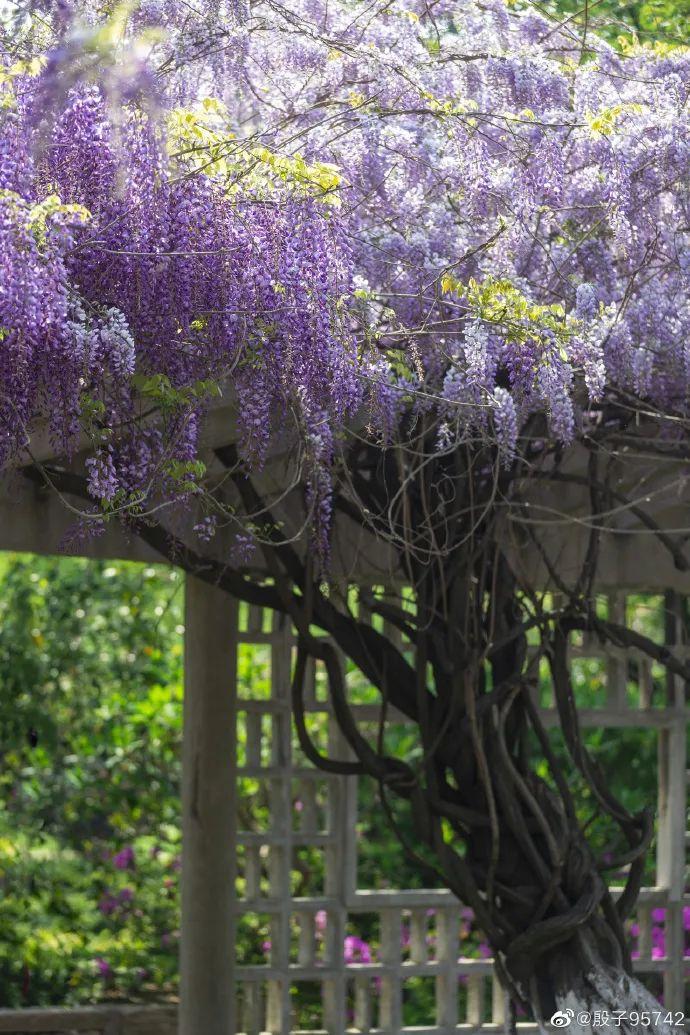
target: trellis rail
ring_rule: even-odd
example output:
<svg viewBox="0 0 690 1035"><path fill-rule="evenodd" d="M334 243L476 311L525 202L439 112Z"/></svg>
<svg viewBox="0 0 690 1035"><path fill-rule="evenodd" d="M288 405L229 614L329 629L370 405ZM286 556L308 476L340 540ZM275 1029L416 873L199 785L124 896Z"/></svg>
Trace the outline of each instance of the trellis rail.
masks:
<svg viewBox="0 0 690 1035"><path fill-rule="evenodd" d="M177 1012L174 1006L153 1006L100 1006L75 1008L19 1010L0 1010L0 1034L7 1035L80 1035L174 1035L177 1030Z"/></svg>
<svg viewBox="0 0 690 1035"><path fill-rule="evenodd" d="M237 960L239 1030L249 1035L287 1035L295 1029L295 1000L302 982L320 989L319 1018L308 1031L383 1033L390 1035L406 1031L429 1035L465 1030L493 1032L504 1028L506 1004L489 959L462 958L459 904L447 890L362 890L357 887L357 780L317 772L299 753L291 727L289 688L293 637L283 617L243 606L236 642L239 654L253 651L266 672L261 689L240 683L237 710L245 748L238 765L239 800L244 780L258 781L264 788L269 812L250 816L251 829L237 830L240 851L237 919L264 917L267 959L262 963ZM572 648L572 658L599 660L605 689L600 705L579 711L582 727L637 727L655 732L658 745L658 820L655 885L642 889L635 919L639 927L636 971L645 979L660 982L666 1010L684 1009L683 906L690 903L685 897L686 763L686 727L685 688L677 677L660 677L646 658L587 640ZM358 914L377 915L380 947L377 959L346 964L342 947L350 923ZM323 893L301 898L292 894L295 853L310 848L325 853ZM412 977L435 983L433 1014L422 1027L405 1026L404 1013L405 988ZM314 667L306 694L306 711L327 726L327 747L335 758L346 754ZM679 642L679 617L666 620L665 641L687 656L689 646ZM664 953L652 943L653 911L663 909ZM365 702L352 705L361 723L377 721L379 706ZM621 616L627 603L621 594L608 597L609 614ZM555 709L540 701L541 715L548 726L558 722ZM400 944L403 919L410 933L409 946ZM404 717L393 713L390 720L404 724ZM433 950L426 942L433 927Z"/></svg>

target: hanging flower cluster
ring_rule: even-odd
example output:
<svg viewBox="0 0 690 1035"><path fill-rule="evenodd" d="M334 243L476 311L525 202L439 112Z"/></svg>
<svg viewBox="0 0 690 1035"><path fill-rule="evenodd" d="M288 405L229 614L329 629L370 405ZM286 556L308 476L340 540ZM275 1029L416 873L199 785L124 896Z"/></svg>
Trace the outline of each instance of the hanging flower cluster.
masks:
<svg viewBox="0 0 690 1035"><path fill-rule="evenodd" d="M271 187L270 196L237 192L231 199L218 180L169 161L164 133L142 111L125 109L120 125L113 126L102 92L95 85L75 86L38 151L30 113L42 83L28 78L14 82L10 109L3 114L5 141L0 202L4 264L0 317L3 338L0 411L3 462L23 447L38 419L47 421L57 449L70 451L84 430L91 438L94 454L86 461L91 495L111 509L141 503L157 488L181 497L193 492L204 468L197 459L199 419L212 398L231 384L240 418L236 432L245 460L261 466L273 431L294 411L312 459L309 481L318 513L326 509L323 467L329 459L329 428L343 423L362 397L356 366L356 343L340 312L349 284L349 259L335 213L307 192Z"/></svg>

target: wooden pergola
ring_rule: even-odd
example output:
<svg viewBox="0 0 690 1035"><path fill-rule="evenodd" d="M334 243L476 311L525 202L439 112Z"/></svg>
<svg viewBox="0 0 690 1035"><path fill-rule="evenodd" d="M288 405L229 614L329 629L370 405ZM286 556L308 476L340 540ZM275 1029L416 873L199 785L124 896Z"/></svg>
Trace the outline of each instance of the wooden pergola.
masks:
<svg viewBox="0 0 690 1035"><path fill-rule="evenodd" d="M238 602L208 582L186 576L184 732L182 750L182 840L183 844L179 1035L235 1035L237 1031L290 1033L290 982L302 979L324 982L324 1028L334 1035L346 1030L345 996L354 995L356 1024L365 1032L371 1024L371 978L380 976L382 995L377 1031L404 1031L401 1008L402 984L411 974L431 975L436 981L437 1014L424 1033L450 1032L467 1023L475 1029L499 1030L504 1015L501 989L494 983L492 1016L485 1017L481 983L492 978L490 961L469 961L466 967L458 965L457 904L447 892L367 892L356 889L356 796L351 779L328 777L329 820L323 832L313 818L296 834L284 809L290 809L290 780L314 782L291 762L288 687L292 642L290 630L275 620L268 629L260 614L243 630L238 625ZM686 723L685 686L671 677L664 706L655 708L641 685L639 704L632 708L626 696L624 656L607 653L607 699L602 708L581 717L584 726L640 726L656 730L659 737L659 828L656 885L643 891L642 969L663 973L669 1008L683 1009L683 910L685 901ZM630 591L690 596L690 574L677 568L655 536L638 534L632 525L626 534L608 537L598 586L619 608ZM64 498L15 474L8 478L0 499L0 549L54 554L76 518ZM381 919L383 961L350 977L342 960L342 941L348 913L378 910ZM271 829L250 839L236 830L236 787L243 772L268 780L277 801ZM289 885L290 851L301 835L327 852L327 881L321 898L294 901ZM272 699L259 704L237 699L237 651L239 642L268 644L272 661ZM236 959L235 925L240 914L253 910L270 913L273 946L267 968L240 966ZM78 552L85 557L161 562L153 547L111 525L102 535L81 541ZM557 524L545 539L562 572L576 569L587 539L575 521L565 536ZM91 1013L91 1031L169 1033L170 1017L137 1021L134 1007L130 1027L106 1009ZM669 959L658 963L645 940L650 910L657 904L669 910ZM238 712L246 724L248 742L260 742L262 716L269 716L276 735L266 762L256 744L239 770L236 749ZM438 911L438 947L435 961L424 954L421 918L430 904ZM411 960L402 963L398 936L401 911L409 909L418 934ZM320 908L329 915L329 955L325 961L314 960L313 921ZM56 1030L41 1026L42 1011L26 1012L23 1028L0 1010L0 1032ZM688 500L661 497L657 517L670 528L679 524ZM226 412L215 411L204 435L207 449L222 441L230 420ZM260 844L268 845L275 863L269 875L270 895L262 898L258 876ZM473 1014L457 1018L457 975L469 976ZM236 901L235 878L239 843L245 846L246 901ZM364 558L360 578L368 584L381 583L374 555ZM531 553L517 551L515 560L540 579L540 560ZM577 513L578 497L559 490L557 505ZM83 1030L80 1011L68 1011L63 1030ZM343 530L335 557L353 549L352 530ZM296 959L290 948L290 926L295 916L300 931ZM48 460L51 448L32 442L32 459ZM669 626L667 640L690 657L690 650ZM538 503L546 513L555 501L546 494ZM312 693L310 708L328 710ZM599 649L592 643L582 649L593 656ZM546 722L555 723L555 713L545 710ZM216 548L220 557L227 546L221 539Z"/></svg>

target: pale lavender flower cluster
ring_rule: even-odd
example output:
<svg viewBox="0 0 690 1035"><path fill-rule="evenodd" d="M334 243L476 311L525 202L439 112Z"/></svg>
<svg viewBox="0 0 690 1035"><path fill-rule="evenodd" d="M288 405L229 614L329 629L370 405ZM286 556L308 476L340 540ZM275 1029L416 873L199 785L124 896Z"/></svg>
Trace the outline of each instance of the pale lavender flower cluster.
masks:
<svg viewBox="0 0 690 1035"><path fill-rule="evenodd" d="M83 70L74 57L74 22L46 4L60 44L40 76L13 74L0 113L0 461L15 457L38 422L46 423L57 445L68 452L84 429L96 448L87 466L90 493L109 508L161 491L179 501L195 491L198 433L209 399L203 385L230 383L240 417L234 434L247 463L262 466L279 430L282 446L301 445L315 535L325 557L331 517L330 484L340 436L355 418L384 442L392 441L406 409L437 411L440 449L469 436L483 436L509 464L526 418L544 411L552 437L567 443L587 421L591 403L612 390L632 393L668 411L685 412L690 394L690 236L688 229L690 56L681 50L660 55L641 47L622 54L592 37L597 62L568 61L570 38L540 16L501 3L434 4L398 0L364 19L348 2L298 0L287 9L273 4L214 4L180 29L178 6L164 1L142 5L131 25L167 25L171 34L151 54L176 58L156 110L126 90L114 125L106 81L114 59ZM262 194L248 175L229 183L210 169L171 165L165 146L165 109L197 101L220 81L231 130L299 162L330 161L340 170L339 206L285 181ZM492 279L511 285L525 306L506 315L462 289ZM203 34L221 29L238 45L204 49ZM78 9L85 24L98 26L100 14L87 0Z"/></svg>

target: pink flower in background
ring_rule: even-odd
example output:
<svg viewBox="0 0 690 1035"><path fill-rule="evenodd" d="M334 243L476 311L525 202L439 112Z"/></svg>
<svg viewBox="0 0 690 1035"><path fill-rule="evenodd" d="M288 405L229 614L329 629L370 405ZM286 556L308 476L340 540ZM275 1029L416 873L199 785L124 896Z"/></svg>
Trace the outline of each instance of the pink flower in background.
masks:
<svg viewBox="0 0 690 1035"><path fill-rule="evenodd" d="M651 917L654 922L659 923L663 923L665 920L665 908L656 908L651 911Z"/></svg>
<svg viewBox="0 0 690 1035"><path fill-rule="evenodd" d="M267 939L262 943L261 947L264 954L267 955L271 952L272 946L271 940Z"/></svg>
<svg viewBox="0 0 690 1035"><path fill-rule="evenodd" d="M327 925L327 914L325 910L318 910L315 914L314 920L316 933L316 937L318 938L322 937Z"/></svg>
<svg viewBox="0 0 690 1035"><path fill-rule="evenodd" d="M486 942L483 941L479 943L478 949L480 957L486 959L492 957L492 951L490 947Z"/></svg>
<svg viewBox="0 0 690 1035"><path fill-rule="evenodd" d="M356 936L347 936L344 941L344 957L346 964L357 963L370 963L372 959L371 949L368 943L362 939Z"/></svg>

